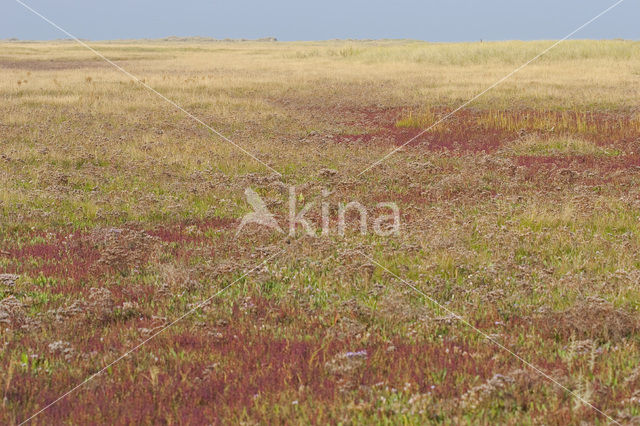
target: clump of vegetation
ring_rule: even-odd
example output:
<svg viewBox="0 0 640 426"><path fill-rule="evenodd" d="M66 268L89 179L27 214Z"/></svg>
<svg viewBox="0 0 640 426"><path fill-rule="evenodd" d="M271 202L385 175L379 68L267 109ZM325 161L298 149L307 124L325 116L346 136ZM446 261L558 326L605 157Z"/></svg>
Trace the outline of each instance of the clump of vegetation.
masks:
<svg viewBox="0 0 640 426"><path fill-rule="evenodd" d="M144 82L182 106L283 175L274 172L159 99L86 51L65 43L1 43L0 74L0 328L0 424L18 424L130 350L134 350L32 420L36 423L352 423L589 424L610 421L566 392L567 388L622 424L637 421L640 346L637 313L640 290L640 126L633 86L640 61L637 41L569 41L422 135L424 130L551 44L547 42L462 43L442 44L402 41L330 41L319 43L216 42L195 40L95 43L91 45L134 73L144 69ZM335 218L341 204L357 201L367 207L394 201L401 212L401 232L384 237L347 231L345 235L289 236L252 224L236 236L236 228L251 207L244 198L247 187L257 192L287 235L289 186L296 185L296 211L313 202L304 219L321 224L323 207ZM558 383L553 383L481 335L478 330L542 370ZM392 156L360 176L362 169L401 146ZM346 229L357 229L357 216L349 214Z"/></svg>

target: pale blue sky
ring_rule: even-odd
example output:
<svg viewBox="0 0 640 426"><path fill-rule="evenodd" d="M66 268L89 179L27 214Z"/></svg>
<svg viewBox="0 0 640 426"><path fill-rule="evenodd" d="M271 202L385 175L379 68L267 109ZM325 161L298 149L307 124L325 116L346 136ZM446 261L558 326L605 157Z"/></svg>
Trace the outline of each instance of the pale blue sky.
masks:
<svg viewBox="0 0 640 426"><path fill-rule="evenodd" d="M461 41L517 39L557 39L564 36L612 4L615 0L462 0L421 1L415 0L329 0L310 2L299 0L98 0L22 0L77 37L95 40L127 38L157 38L169 36L206 36L218 38L254 38L273 36L281 40L321 40L335 38L409 38L433 41ZM12 0L0 0L0 38L41 39L64 38L62 34ZM640 0L628 0L578 34L574 38L611 38L640 39Z"/></svg>

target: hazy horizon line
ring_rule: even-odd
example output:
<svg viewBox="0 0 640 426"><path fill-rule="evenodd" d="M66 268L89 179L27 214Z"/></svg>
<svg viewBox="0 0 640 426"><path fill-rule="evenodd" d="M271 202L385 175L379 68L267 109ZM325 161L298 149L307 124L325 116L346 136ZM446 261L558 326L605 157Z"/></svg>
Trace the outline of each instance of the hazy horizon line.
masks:
<svg viewBox="0 0 640 426"><path fill-rule="evenodd" d="M79 38L77 39L86 42L139 42L150 41L181 42L197 41L204 42L253 42L276 43L324 42L336 42L340 41L357 42L398 41L418 42L438 44L442 44L496 42L530 42L555 41L559 39L484 39L466 40L436 41L412 38L346 38L312 39L282 40L271 36L256 38L219 38L204 36L168 36L156 38L130 38L96 39ZM71 38L33 39L22 39L14 37L0 39L0 42L13 42L17 43L24 42L34 43L43 42L76 42ZM571 38L566 41L615 41L638 42L640 39L614 38Z"/></svg>

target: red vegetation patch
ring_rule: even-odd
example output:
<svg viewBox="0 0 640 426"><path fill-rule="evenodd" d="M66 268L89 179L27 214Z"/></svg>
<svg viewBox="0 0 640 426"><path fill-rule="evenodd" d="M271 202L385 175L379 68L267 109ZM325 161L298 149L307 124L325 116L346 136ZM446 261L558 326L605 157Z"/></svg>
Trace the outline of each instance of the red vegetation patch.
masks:
<svg viewBox="0 0 640 426"><path fill-rule="evenodd" d="M575 155L573 156L520 156L515 159L519 167L524 168L523 176L526 180L544 185L564 183L588 185L596 186L615 183L620 188L631 183L640 172L640 155L606 156Z"/></svg>
<svg viewBox="0 0 640 426"><path fill-rule="evenodd" d="M398 108L346 108L342 107L329 110L339 123L363 129L362 134L338 134L331 137L338 143L375 143L412 146L425 144L430 150L460 152L492 152L500 147L525 135L535 134L543 137L578 136L602 146L613 146L623 149L632 148L640 143L640 120L629 114L616 112L578 111L556 111L521 109L502 111L467 109L460 110L436 126L421 134L439 119L444 117L453 110L445 108L434 108L429 112L430 118L422 123L418 120L400 128L397 124L403 117L407 117L405 110Z"/></svg>
<svg viewBox="0 0 640 426"><path fill-rule="evenodd" d="M192 323L187 320L159 335L142 348L49 409L35 420L39 423L63 423L71 419L78 423L228 423L250 418L266 424L278 420L277 415L264 407L293 403L329 407L356 399L366 402L374 402L391 389L404 390L416 396L431 394L434 400L458 404L470 390L487 388L478 385L509 374L515 378L514 386L519 386L519 377L510 373L521 367L519 362L486 341L458 340L452 337L439 340L409 339L402 335L373 337L363 344L358 336L330 336L331 321L323 322L315 312L260 297L254 297L235 302L231 310L223 314L217 309L229 303L222 301L210 310L215 317ZM105 323L107 328L91 328L76 322L68 323L64 333L72 350L69 359L60 364L63 355L47 352L46 345L26 336L23 343L56 367L48 374L33 374L29 371L17 370L6 393L6 402L19 422L58 397L138 343L167 321L143 319L136 316L125 322ZM559 358L547 360L534 357L531 361L546 371L570 375L568 368ZM552 387L542 378L531 372L531 377L521 385ZM331 421L332 411L321 409L316 412L320 423ZM515 319L512 324L521 330L529 327L527 321ZM527 392L516 395L525 406L530 400ZM563 407L550 406L548 415ZM580 414L572 412L566 414L570 420ZM600 402L605 404L612 395L605 395ZM0 412L0 421L7 420L6 413Z"/></svg>
<svg viewBox="0 0 640 426"><path fill-rule="evenodd" d="M63 279L68 283L85 281L90 277L99 276L113 269L109 264L114 256L126 263L129 248L138 264L148 258L148 250L140 253L133 252L146 244L134 244L128 238L125 245L109 244L110 240L119 241L116 234L128 235L143 232L132 228L114 229L49 233L41 231L35 232L28 236L22 234L22 238L43 238L47 242L4 247L1 254L11 260L5 271L34 277L39 275ZM230 229L235 223L233 219L212 219L207 221L180 223L158 227L143 233L151 238L156 238L163 242L172 242L184 245L207 243L206 231Z"/></svg>
<svg viewBox="0 0 640 426"><path fill-rule="evenodd" d="M47 277L63 278L68 281L78 281L87 279L90 269L100 258L100 252L96 246L92 244L79 232L68 234L59 233L47 237L49 242L17 247L10 247L3 249L5 256L9 257L11 261L7 269L15 273L26 274L34 277L41 275ZM62 289L51 289L55 291Z"/></svg>
<svg viewBox="0 0 640 426"><path fill-rule="evenodd" d="M395 146L413 146L425 144L430 150L439 151L468 152L493 152L503 144L514 139L518 136L517 132L494 128L486 128L476 123L476 114L470 110L460 111L443 123L423 134L424 129L399 127L395 124L402 116L402 110L397 108L384 109L356 110L357 118L343 124L359 127L364 127L368 130L362 134L339 134L332 137L337 143L378 143L386 145L391 144Z"/></svg>
<svg viewBox="0 0 640 426"><path fill-rule="evenodd" d="M325 340L318 327L304 330L313 335L284 338L253 331L250 320L222 329L223 338L217 338L202 330L171 332L158 336L139 353L113 367L113 373L101 375L85 388L58 403L42 414L40 421L58 423L72 418L75 422L93 422L156 423L171 419L180 423L221 423L235 420L245 412L258 419L262 414L256 404L277 404L281 395L293 395L299 402L330 403L343 397L343 392L372 387L380 383L401 389L408 382L422 392L431 392L440 397L458 397L465 389L457 382L459 377L491 377L497 364L487 358L472 357L467 350L452 343L397 343L391 352L388 343L378 342L370 344L365 348L355 346L352 353L350 343ZM42 377L48 384L38 383L28 374L19 374L13 380L8 397L11 402L23 400L24 396L42 406L54 400L84 377L72 378L59 369L50 377ZM99 354L114 347L92 339ZM159 357L155 374L145 360L152 356ZM117 328L108 334L121 337L126 330ZM181 355L178 359L168 354L168 347ZM20 420L32 412L21 409ZM113 343L122 351L126 350L116 339ZM105 361L118 356L113 352Z"/></svg>

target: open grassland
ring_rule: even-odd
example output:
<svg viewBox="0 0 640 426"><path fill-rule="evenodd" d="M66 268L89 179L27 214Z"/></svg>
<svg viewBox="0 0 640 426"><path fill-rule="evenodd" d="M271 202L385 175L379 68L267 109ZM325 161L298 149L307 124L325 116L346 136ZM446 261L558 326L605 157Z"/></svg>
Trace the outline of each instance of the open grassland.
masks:
<svg viewBox="0 0 640 426"><path fill-rule="evenodd" d="M303 43L94 43L90 45L281 173L273 172L78 45L69 43L0 43L0 289L0 424L21 422L235 280L226 291L33 419L35 424L84 423L299 423L353 422L557 424L606 423L610 420L575 398L575 394L622 424L640 420L640 43L623 41L572 41L563 44L366 173L359 172L549 46L552 42L448 44L382 41ZM245 187L258 192L286 229L289 185L297 185L297 202L317 201L306 217L319 225L322 190L333 214L339 203L397 202L402 216L401 233L385 237L357 232L356 216L350 217L347 234L287 237L252 224L236 237L237 224L251 208L245 201ZM574 395L548 380L447 312L454 311L487 335L536 366ZM271 255L272 260L244 276ZM399 277L429 297L414 292Z"/></svg>

